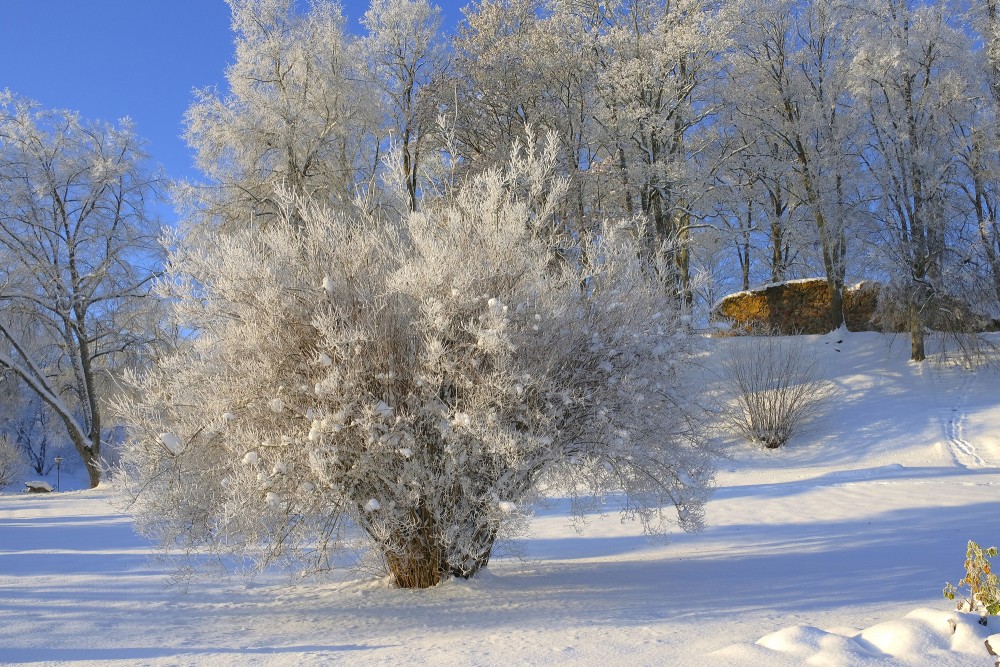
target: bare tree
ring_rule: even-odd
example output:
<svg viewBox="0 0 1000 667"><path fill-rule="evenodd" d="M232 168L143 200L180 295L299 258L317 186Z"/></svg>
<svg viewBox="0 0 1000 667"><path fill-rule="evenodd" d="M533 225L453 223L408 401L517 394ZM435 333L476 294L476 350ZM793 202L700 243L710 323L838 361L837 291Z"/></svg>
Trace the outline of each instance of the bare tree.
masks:
<svg viewBox="0 0 1000 667"><path fill-rule="evenodd" d="M541 107L547 79L541 75L546 60L530 55L539 52L546 25L541 15L542 0L483 0L471 5L454 41L455 54L450 79L453 99L442 98L448 105L455 128L456 149L463 160L469 163L471 171L482 171L503 163L507 158L511 147L529 124L538 129L549 130Z"/></svg>
<svg viewBox="0 0 1000 667"><path fill-rule="evenodd" d="M368 81L378 92L376 97L385 113L382 132L400 153L400 176L405 184L408 209L415 212L418 203L419 171L427 146L427 137L435 128L438 110L428 91L444 73L447 63L447 55L438 33L440 26L440 9L425 0L374 0L362 21L369 33L356 44Z"/></svg>
<svg viewBox="0 0 1000 667"><path fill-rule="evenodd" d="M86 466L92 487L100 481L102 439L104 435L103 403L126 361L132 361L151 340L148 317L155 304L145 299L159 253L156 238L158 228L149 211L158 186L157 175L147 168L140 143L126 122L118 127L82 121L75 113L43 110L35 104L6 93L0 96L0 367L9 371L55 413Z"/></svg>
<svg viewBox="0 0 1000 667"><path fill-rule="evenodd" d="M365 141L374 124L374 101L368 104L349 52L339 5L325 0L313 3L306 14L297 13L293 0L228 0L232 13L232 27L237 36L235 61L226 71L228 90L223 93L213 89L200 90L185 116L187 142L196 150L196 163L208 182L178 186L174 198L194 217L227 229L266 224L279 215L272 197L278 184L306 197L344 206L353 200L356 188L371 179L377 158L368 154Z"/></svg>
<svg viewBox="0 0 1000 667"><path fill-rule="evenodd" d="M646 230L648 251L672 277L674 285L670 292L689 304L692 298L689 246L694 220L692 213L705 189L692 159L705 146L696 136L716 110L713 83L719 74L718 59L726 44L725 32L702 29L717 16L719 9L715 3L693 0L665 3L648 0L604 2L589 0L581 4L592 17L590 30L598 53L597 118L602 130L605 155L614 166L625 213L640 213L650 222Z"/></svg>
<svg viewBox="0 0 1000 667"><path fill-rule="evenodd" d="M873 212L880 224L880 252L894 292L901 298L911 339L911 361L926 359L924 335L937 304L949 291L945 277L949 269L949 237L954 229L957 174L963 147L956 145L952 122L962 116L962 107L972 99L964 60L973 49L969 37L961 30L949 25L950 8L945 1L926 5L908 0L882 0L871 3L865 38L851 68L854 93L865 131L862 157L879 201Z"/></svg>
<svg viewBox="0 0 1000 667"><path fill-rule="evenodd" d="M997 218L1000 207L1000 134L997 127L1000 116L1000 17L997 0L986 0L970 4L970 26L975 28L984 46L966 65L964 73L979 84L973 88L979 93L973 104L966 105L966 117L952 125L959 137L958 159L962 173L958 180L958 186L967 199L972 212L983 263L991 281L995 300L1000 302L1000 223Z"/></svg>
<svg viewBox="0 0 1000 667"><path fill-rule="evenodd" d="M733 57L732 77L727 88L728 103L737 116L737 124L750 139L747 150L758 170L763 169L763 180L757 181L767 189L769 206L765 213L776 227L772 236L772 265L780 265L781 237L788 234L783 218L796 210L811 224L831 296L830 311L831 330L844 322L842 299L846 269L849 220L856 215L857 197L851 194L858 162L852 141L856 128L848 116L850 104L847 76L850 60L852 14L847 6L825 0L767 2L750 0L739 14L736 33L738 45Z"/></svg>

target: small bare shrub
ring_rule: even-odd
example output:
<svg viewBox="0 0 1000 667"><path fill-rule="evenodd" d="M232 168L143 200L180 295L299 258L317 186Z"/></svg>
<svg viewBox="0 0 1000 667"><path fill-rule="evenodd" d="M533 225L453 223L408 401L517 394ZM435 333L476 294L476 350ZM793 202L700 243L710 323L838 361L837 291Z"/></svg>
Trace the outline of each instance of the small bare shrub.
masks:
<svg viewBox="0 0 1000 667"><path fill-rule="evenodd" d="M729 428L752 442L763 444L766 448L778 448L789 440L814 418L824 402L833 396L833 386L823 378L814 356L800 338L763 335L743 339L742 344L730 346L722 363L723 378L727 383L736 406L725 415L724 421Z"/></svg>
<svg viewBox="0 0 1000 667"><path fill-rule="evenodd" d="M14 481L17 475L22 472L24 465L23 457L18 447L6 436L0 434L0 488L6 487Z"/></svg>

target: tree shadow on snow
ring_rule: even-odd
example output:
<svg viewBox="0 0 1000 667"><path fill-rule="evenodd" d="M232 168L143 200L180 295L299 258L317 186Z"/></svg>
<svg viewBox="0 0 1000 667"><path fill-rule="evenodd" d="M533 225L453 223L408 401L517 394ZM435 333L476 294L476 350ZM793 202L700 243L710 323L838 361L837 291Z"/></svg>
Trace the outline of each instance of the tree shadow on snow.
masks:
<svg viewBox="0 0 1000 667"><path fill-rule="evenodd" d="M536 623L578 626L601 624L642 625L654 622L693 622L748 612L770 612L781 618L867 604L918 605L939 597L944 581L959 579L967 539L992 539L987 529L1000 513L1000 501L961 506L884 512L862 520L760 526L751 522L713 529L666 547L653 548L639 536L529 540L529 561L502 561L491 566L491 576L485 586L424 596L404 595L399 591L387 591L379 605L339 606L337 594L324 599L325 615L349 614L363 626L385 618L384 604L393 605L393 616L405 618L410 627L430 623L437 627L524 628ZM560 558L575 553L579 558Z"/></svg>
<svg viewBox="0 0 1000 667"><path fill-rule="evenodd" d="M898 481L921 479L939 479L952 477L966 479L978 476L996 476L1000 470L996 468L986 468L968 469L953 467L927 466L904 466L899 463L865 468L831 471L799 480L726 486L716 489L712 497L716 499L728 499L744 497L760 497L777 498L786 497L820 488L861 482Z"/></svg>

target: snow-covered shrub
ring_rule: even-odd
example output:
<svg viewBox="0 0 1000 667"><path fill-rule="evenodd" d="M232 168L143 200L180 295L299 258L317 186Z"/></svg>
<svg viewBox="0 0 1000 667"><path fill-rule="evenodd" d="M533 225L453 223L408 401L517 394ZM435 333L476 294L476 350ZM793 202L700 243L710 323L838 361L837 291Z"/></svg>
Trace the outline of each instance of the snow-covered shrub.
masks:
<svg viewBox="0 0 1000 667"><path fill-rule="evenodd" d="M189 346L140 379L145 398L120 406L133 429L123 455L123 481L140 529L173 548L230 551L261 564L278 561L310 569L329 567L329 557L355 533L367 536L401 587L427 587L449 574L466 578L488 563L496 536L517 521L541 485L573 496L580 511L595 494L624 491L624 511L655 533L677 522L684 529L699 529L713 470L708 450L679 386L690 343L656 273L640 261L633 235L609 226L592 239L560 233L554 213L563 184L550 178L554 149L538 155L530 150L515 154L509 168L489 172L394 223L358 213L351 217L285 198L284 215L302 222L226 236L189 235L177 240L163 287L176 304L177 324L193 331Z"/></svg>
<svg viewBox="0 0 1000 667"><path fill-rule="evenodd" d="M946 582L943 594L947 599L953 600L962 589L968 589L968 593L961 599L958 605L959 610L974 612L981 609L990 615L1000 614L1000 578L993 572L990 558L998 557L997 547L982 548L977 542L969 540L967 547L967 553L964 565L966 573L957 586Z"/></svg>
<svg viewBox="0 0 1000 667"><path fill-rule="evenodd" d="M811 421L833 393L833 386L823 378L813 353L798 336L782 337L769 335L765 334L744 338L727 349L722 362L723 379L731 395L734 406L724 413L724 423L732 430L752 442L761 444L768 448L777 448L783 445Z"/></svg>
<svg viewBox="0 0 1000 667"><path fill-rule="evenodd" d="M6 487L12 483L18 475L24 471L24 459L20 450L15 443L10 440L6 435L0 435L0 488Z"/></svg>

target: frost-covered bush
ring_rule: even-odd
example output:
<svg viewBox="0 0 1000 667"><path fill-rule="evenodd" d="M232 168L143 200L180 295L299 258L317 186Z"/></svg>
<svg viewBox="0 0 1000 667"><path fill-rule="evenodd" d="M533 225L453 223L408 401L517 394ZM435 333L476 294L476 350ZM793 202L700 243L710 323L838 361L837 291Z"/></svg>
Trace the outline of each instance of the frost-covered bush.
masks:
<svg viewBox="0 0 1000 667"><path fill-rule="evenodd" d="M367 536L400 587L427 587L449 574L466 578L488 563L496 536L517 521L542 484L569 494L581 510L592 495L624 490L624 511L655 533L677 522L683 529L699 529L712 472L711 459L679 387L689 343L655 273L640 261L633 235L609 227L592 240L561 234L554 215L563 184L551 180L553 149L541 155L519 151L507 169L491 171L394 224L358 213L351 217L286 199L284 216L302 221L296 231L291 224L226 236L189 235L176 241L163 289L174 302L177 325L193 331L188 347L139 379L145 398L121 407L134 429L123 454L123 478L140 529L181 551L204 548L237 554L259 564L281 561L308 569L329 567L329 556L356 534Z"/></svg>
<svg viewBox="0 0 1000 667"><path fill-rule="evenodd" d="M764 334L733 341L725 353L722 363L722 376L732 397L733 407L724 414L724 423L732 430L752 442L761 444L768 448L778 448L802 430L816 415L833 393L833 386L823 378L813 353L806 345L801 337L782 337Z"/></svg>
<svg viewBox="0 0 1000 667"><path fill-rule="evenodd" d="M20 450L15 443L10 440L6 435L0 435L0 489L9 485L15 481L16 477L24 471L25 466L24 459Z"/></svg>

